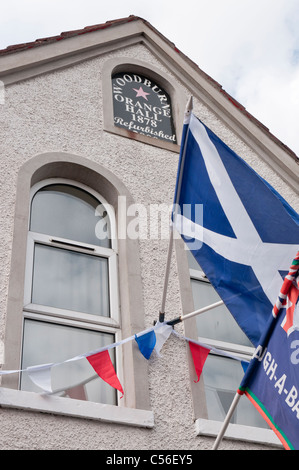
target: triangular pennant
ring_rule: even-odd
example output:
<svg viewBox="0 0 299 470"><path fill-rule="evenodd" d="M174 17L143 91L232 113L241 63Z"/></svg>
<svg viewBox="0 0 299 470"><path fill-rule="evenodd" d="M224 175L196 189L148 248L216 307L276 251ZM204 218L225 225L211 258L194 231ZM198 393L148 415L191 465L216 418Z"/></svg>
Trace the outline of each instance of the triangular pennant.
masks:
<svg viewBox="0 0 299 470"><path fill-rule="evenodd" d="M36 385L43 390L48 393L52 393L51 372L51 368L52 370L53 363L49 364L45 364L40 366L36 366L28 367L27 370L28 375L35 385Z"/></svg>
<svg viewBox="0 0 299 470"><path fill-rule="evenodd" d="M156 329L155 328L156 340L155 351L159 357L160 354L160 351L172 332L173 330L172 326L166 324L162 326Z"/></svg>
<svg viewBox="0 0 299 470"><path fill-rule="evenodd" d="M156 344L156 336L155 331L151 331L145 334L139 336L135 335L135 339L139 347L140 352L141 352L146 359L149 359L154 348Z"/></svg>
<svg viewBox="0 0 299 470"><path fill-rule="evenodd" d="M86 358L93 368L98 375L107 383L114 388L118 390L122 393L122 398L124 394L123 388L122 387L117 376L109 354L108 349L103 351L87 357Z"/></svg>
<svg viewBox="0 0 299 470"><path fill-rule="evenodd" d="M207 357L210 351L210 349L208 349L192 342L189 342L189 345L193 360L194 365L198 380L193 382L197 383L199 381L203 367L205 363Z"/></svg>

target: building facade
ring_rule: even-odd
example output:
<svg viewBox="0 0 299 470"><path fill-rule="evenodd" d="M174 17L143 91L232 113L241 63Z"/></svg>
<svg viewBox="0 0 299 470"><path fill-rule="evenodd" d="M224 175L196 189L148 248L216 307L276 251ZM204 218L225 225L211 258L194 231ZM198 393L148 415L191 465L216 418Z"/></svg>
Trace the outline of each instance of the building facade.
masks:
<svg viewBox="0 0 299 470"><path fill-rule="evenodd" d="M0 391L1 449L133 449L205 450L211 448L242 375L240 362L210 354L198 383L186 338L201 340L244 358L250 358L253 348L230 318L224 306L219 308L212 320L208 313L175 326L160 352L147 359L141 354L134 336L152 327L159 318L169 242L169 214L173 200L185 106L193 96L193 112L260 175L264 178L298 211L299 175L297 157L238 103L145 20L133 16L0 51L0 74L2 98L0 102L1 171L0 326L2 374ZM179 237L175 237L166 296L165 320L170 320L214 301L217 297L198 265L194 264ZM228 449L257 449L282 448L272 431L268 429L250 404L241 405L226 434L222 447ZM124 393L117 392L99 378L94 378L85 358L67 362L70 358L117 343L109 352ZM58 393L43 393L32 370L30 375L24 368L53 363L51 389ZM49 374L44 373L44 390L49 386Z"/></svg>

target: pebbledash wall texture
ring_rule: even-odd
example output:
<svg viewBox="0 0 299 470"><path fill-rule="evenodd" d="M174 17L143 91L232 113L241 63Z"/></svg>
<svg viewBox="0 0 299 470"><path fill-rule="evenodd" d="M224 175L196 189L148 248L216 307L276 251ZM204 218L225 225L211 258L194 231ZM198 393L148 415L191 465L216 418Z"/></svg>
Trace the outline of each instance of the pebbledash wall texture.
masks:
<svg viewBox="0 0 299 470"><path fill-rule="evenodd" d="M165 40L164 50L159 42L162 38L140 18L136 23L140 29L147 28L157 36L157 48L147 39L129 43L131 22L113 25L114 29L120 28L120 39L108 42L105 30L63 39L60 48L73 41L86 41L85 37L98 34L99 50L92 46L93 54L55 68L55 60L46 62L54 65L27 76L23 70L31 70L28 64L10 71L14 78L7 81L3 70L0 78L5 84L4 102L0 106L0 198L1 210L0 239L0 337L3 347L1 362L5 365L8 292L10 283L18 177L25 164L47 154L47 161L51 161L51 155L67 156L67 161L82 158L107 169L126 187L134 202L145 206L149 215L151 204L172 204L178 163L178 145L172 148L147 141L138 140L135 135L127 136L105 130L105 113L109 113L104 80L108 64L128 64L127 70L143 71L154 70L175 89L179 100L175 103L176 131L179 145L185 105L192 94L194 113L234 150L256 171L279 191L295 210L299 210L298 192L261 154L256 143L250 146L247 138L242 139L240 130L236 132L222 111L218 113L207 105L205 94L191 76L189 81L184 80L173 59L165 59L170 44ZM139 366L147 372L149 406L139 406L152 412L154 424L146 427L112 421L44 412L24 406L15 406L13 397L0 402L1 427L0 449L195 449L202 450L211 449L215 437L196 433L196 421L201 403L194 404L194 376L186 342L172 334L162 349L161 357L153 355L148 362L143 357L138 359ZM143 302L142 318L137 326L133 320L124 335L138 333L141 324L150 328L158 317L161 301L169 239L151 237L148 231L148 236L138 240L142 292L136 292ZM187 270L186 256L180 245L173 253L166 301L166 319L172 319L192 309L192 301L183 302L185 284L181 282L178 267L182 263ZM25 55L38 58L38 66L43 67L43 54L54 45L46 43L37 47L3 54L0 61L15 60ZM269 444L261 441L256 443L227 438L222 443L223 449L269 449ZM191 337L190 326L181 323L174 328L183 335ZM282 147L281 152L286 152L284 165L296 165L298 178L298 164ZM214 87L216 93L238 112L242 119L250 120ZM68 52L56 50L60 60L65 60ZM118 407L126 407L126 379L124 379L125 397ZM3 384L3 389L15 391L13 386ZM132 345L134 355L139 353L136 345ZM251 121L260 133L262 128ZM46 402L54 397L42 397ZM135 378L138 390L138 373ZM272 146L279 146L275 139Z"/></svg>

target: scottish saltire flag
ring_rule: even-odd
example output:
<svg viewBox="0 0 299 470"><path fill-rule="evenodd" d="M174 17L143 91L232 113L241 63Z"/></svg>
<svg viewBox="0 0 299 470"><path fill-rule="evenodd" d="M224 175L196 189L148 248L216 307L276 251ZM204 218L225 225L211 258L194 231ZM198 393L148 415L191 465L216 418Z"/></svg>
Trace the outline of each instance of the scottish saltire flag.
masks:
<svg viewBox="0 0 299 470"><path fill-rule="evenodd" d="M185 120L176 188L173 219L174 224L208 278L242 329L256 347L269 319L284 277L288 271L290 261L298 250L299 242L299 216L266 181L261 178L234 152L191 113Z"/></svg>
<svg viewBox="0 0 299 470"><path fill-rule="evenodd" d="M238 391L239 395L245 393L274 431L286 449L299 450L299 314L299 306L298 302L299 290L299 251L285 279L267 327L255 352Z"/></svg>

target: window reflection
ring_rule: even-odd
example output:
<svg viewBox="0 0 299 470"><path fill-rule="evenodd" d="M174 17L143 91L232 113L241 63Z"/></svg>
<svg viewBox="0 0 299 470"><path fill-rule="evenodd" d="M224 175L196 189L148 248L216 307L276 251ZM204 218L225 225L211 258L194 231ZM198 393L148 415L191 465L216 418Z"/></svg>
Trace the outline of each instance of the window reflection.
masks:
<svg viewBox="0 0 299 470"><path fill-rule="evenodd" d="M68 185L58 184L46 186L38 191L32 200L30 230L36 232L78 241L79 242L110 248L111 244L111 233L109 220L106 211L97 199L82 189ZM102 220L101 226L107 235L106 237L97 237L96 225ZM99 205L99 210L96 211Z"/></svg>
<svg viewBox="0 0 299 470"><path fill-rule="evenodd" d="M196 317L198 334L199 336L221 341L240 344L244 346L253 346L249 340L239 327L231 314L228 310L225 305L223 305ZM212 286L208 283L193 279L191 279L191 283L195 309L199 309L205 306L210 305L220 300L220 298Z"/></svg>
<svg viewBox="0 0 299 470"><path fill-rule="evenodd" d="M204 382L208 419L223 422L244 375L243 369L240 361L209 354L204 366L202 376ZM220 342L217 347L229 351L233 349L236 355L241 354L250 360L249 347L254 347L240 328L225 305L223 305L196 316L197 333L206 343ZM195 310L215 303L221 299L216 291L206 278L200 266L190 252L187 252L191 278L191 284ZM269 426L246 397L242 397L231 420L232 423L265 428Z"/></svg>
<svg viewBox="0 0 299 470"><path fill-rule="evenodd" d="M33 278L32 285L32 303L57 308L70 310L108 317L110 313L109 308L108 259L100 257L40 244L36 244L34 252Z"/></svg>
<svg viewBox="0 0 299 470"><path fill-rule="evenodd" d="M203 377L205 386L208 414L208 419L219 421L223 421L226 416L236 392L240 384L244 374L243 369L240 362L232 359L216 357L210 354L207 359L203 371ZM237 424L245 424L249 426L268 428L269 426L245 396L240 400L232 418L231 422Z"/></svg>

